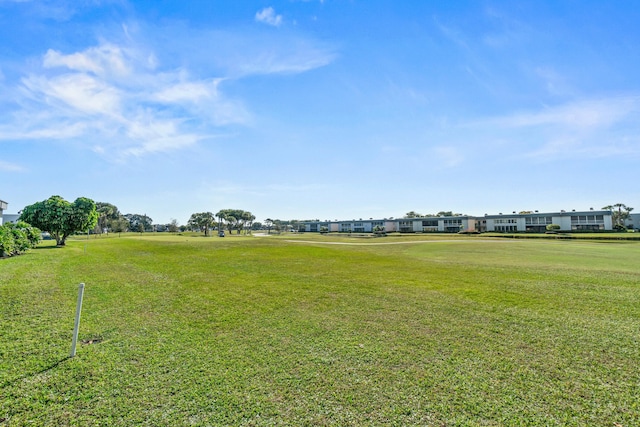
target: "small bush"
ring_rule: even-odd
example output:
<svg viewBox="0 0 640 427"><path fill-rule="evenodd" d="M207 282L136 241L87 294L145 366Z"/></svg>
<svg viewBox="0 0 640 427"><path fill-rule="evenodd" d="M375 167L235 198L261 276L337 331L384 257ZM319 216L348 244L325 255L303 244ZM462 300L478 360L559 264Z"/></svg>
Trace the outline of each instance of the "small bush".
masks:
<svg viewBox="0 0 640 427"><path fill-rule="evenodd" d="M11 256L14 252L15 245L14 240L13 234L10 229L4 226L0 226L0 256L4 257Z"/></svg>
<svg viewBox="0 0 640 427"><path fill-rule="evenodd" d="M547 232L556 232L560 230L561 228L561 226L557 224L548 224L546 227Z"/></svg>
<svg viewBox="0 0 640 427"><path fill-rule="evenodd" d="M10 223L0 226L0 256L3 257L18 255L25 252L29 249L34 248L40 240L40 230L24 222L21 221L15 224Z"/></svg>

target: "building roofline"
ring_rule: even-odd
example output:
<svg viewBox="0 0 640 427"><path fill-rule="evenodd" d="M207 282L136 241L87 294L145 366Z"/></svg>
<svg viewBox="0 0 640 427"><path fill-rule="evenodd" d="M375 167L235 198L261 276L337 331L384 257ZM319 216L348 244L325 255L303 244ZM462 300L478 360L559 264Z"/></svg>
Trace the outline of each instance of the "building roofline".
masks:
<svg viewBox="0 0 640 427"><path fill-rule="evenodd" d="M531 217L554 216L566 216L585 215L590 214L588 215L600 214L602 215L611 214L611 211L607 210L599 210L579 211L575 211L571 211L549 212L539 212L523 214L516 213L502 214L496 214L486 215L477 218L500 218L511 217L522 218Z"/></svg>
<svg viewBox="0 0 640 427"><path fill-rule="evenodd" d="M299 221L303 224L315 224L319 223L334 224L360 222L367 223L365 222L412 221L435 220L444 220L459 219L463 220L509 218L521 218L542 217L551 216L562 217L580 215L611 215L611 211L607 210L599 210L577 211L544 212L536 212L523 214L517 213L482 215L437 216L432 216L408 218L391 218L369 219L326 220L316 221ZM633 215L640 215L640 213L632 214Z"/></svg>

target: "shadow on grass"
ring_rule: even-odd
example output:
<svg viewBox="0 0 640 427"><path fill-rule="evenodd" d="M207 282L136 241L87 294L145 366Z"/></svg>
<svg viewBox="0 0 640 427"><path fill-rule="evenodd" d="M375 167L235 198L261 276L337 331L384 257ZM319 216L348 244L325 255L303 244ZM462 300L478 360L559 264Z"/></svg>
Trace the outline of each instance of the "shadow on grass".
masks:
<svg viewBox="0 0 640 427"><path fill-rule="evenodd" d="M18 382L28 378L31 378L41 374L47 373L49 371L57 367L62 363L67 360L72 358L69 356L67 356L35 372L22 375L16 378L5 381L0 387L0 388L4 388L10 386L12 386Z"/></svg>

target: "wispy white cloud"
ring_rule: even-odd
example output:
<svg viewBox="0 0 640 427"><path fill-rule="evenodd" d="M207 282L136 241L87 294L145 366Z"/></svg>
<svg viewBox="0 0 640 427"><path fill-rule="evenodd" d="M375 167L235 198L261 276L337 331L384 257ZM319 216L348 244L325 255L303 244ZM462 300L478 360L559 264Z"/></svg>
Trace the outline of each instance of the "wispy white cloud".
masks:
<svg viewBox="0 0 640 427"><path fill-rule="evenodd" d="M118 158L182 149L225 132L222 127L232 125L250 126L253 118L242 100L227 97L223 89L224 83L252 75L298 73L326 65L335 58L334 51L303 37L280 35L267 36L225 32L209 32L197 34L176 32L170 48L137 41L145 39L145 31L158 30L133 24L123 26L107 41L81 50L66 52L50 49L42 55L40 63L17 81L3 81L3 93L12 95L5 97L0 116L0 140L75 140L106 156ZM210 45L220 46L203 57L202 50L192 52L184 48L205 41ZM185 56L177 61L165 52L185 52ZM194 76L194 70L205 77Z"/></svg>
<svg viewBox="0 0 640 427"><path fill-rule="evenodd" d="M618 97L590 100L583 100L550 107L545 107L538 111L517 113L510 115L483 120L484 123L505 127L521 127L554 125L569 126L582 129L587 128L609 126L622 120L630 115L637 114L640 110L640 96L630 96L626 97Z"/></svg>
<svg viewBox="0 0 640 427"><path fill-rule="evenodd" d="M257 22L265 23L265 24L277 27L282 24L282 16L276 14L274 9L271 7L266 7L256 13L255 18Z"/></svg>
<svg viewBox="0 0 640 427"><path fill-rule="evenodd" d="M43 66L47 68L62 67L81 72L90 72L97 75L104 76L105 74L128 75L131 71L128 65L122 48L109 43L90 48L84 51L66 55L54 50L49 49L43 59Z"/></svg>
<svg viewBox="0 0 640 427"><path fill-rule="evenodd" d="M208 137L216 126L246 122L250 116L239 102L226 99L217 88L221 79L202 80L193 78L183 70L169 70L158 72L149 68L148 55L141 55L113 44L105 44L66 55L51 49L42 57L42 69L21 79L17 102L22 106L22 110L11 112L0 125L0 140L41 139L91 139L94 151L116 157L182 149Z"/></svg>
<svg viewBox="0 0 640 427"><path fill-rule="evenodd" d="M322 67L330 63L335 59L335 55L331 52L327 52L301 42L275 50L259 52L251 58L247 57L244 61L235 65L237 70L241 75L264 74L295 74Z"/></svg>
<svg viewBox="0 0 640 427"><path fill-rule="evenodd" d="M21 166L16 164L3 161L0 160L0 171L7 172L23 172L25 169Z"/></svg>
<svg viewBox="0 0 640 427"><path fill-rule="evenodd" d="M152 95L153 98L159 102L167 103L180 102L197 102L203 99L209 99L217 96L217 86L221 79L217 79L210 82L179 82L171 86L163 87Z"/></svg>
<svg viewBox="0 0 640 427"><path fill-rule="evenodd" d="M197 30L177 24L173 24L166 27L155 28L146 26L136 30L133 25L128 30L132 35L142 38L152 35L147 41L148 45L154 46L155 61L165 64L171 63L180 68L195 70L215 70L216 74L209 76L233 80L249 76L275 74L290 74L303 72L330 64L338 57L339 46L335 43L331 43L308 36L295 31L271 31L261 26L245 28L241 31L210 29Z"/></svg>
<svg viewBox="0 0 640 427"><path fill-rule="evenodd" d="M60 122L50 116L46 118L42 115L35 115L32 117L26 117L22 120L16 119L16 123L8 124L0 126L0 140L65 140L78 138L87 133L89 127L85 122L64 121Z"/></svg>
<svg viewBox="0 0 640 427"><path fill-rule="evenodd" d="M635 135L640 134L640 96L630 95L576 101L554 106L544 107L536 111L521 112L502 116L489 118L474 122L471 127L490 131L493 138L500 141L504 147L505 141L510 141L514 152L519 152L523 157L546 159L590 157L588 158L609 157L624 154L638 156L640 152L639 138Z"/></svg>
<svg viewBox="0 0 640 427"><path fill-rule="evenodd" d="M53 77L37 76L31 76L22 80L25 89L32 95L39 95L44 102L53 106L60 103L83 115L101 114L108 115L117 115L121 110L121 96L118 89L105 81L86 74L77 73L75 74L65 74Z"/></svg>

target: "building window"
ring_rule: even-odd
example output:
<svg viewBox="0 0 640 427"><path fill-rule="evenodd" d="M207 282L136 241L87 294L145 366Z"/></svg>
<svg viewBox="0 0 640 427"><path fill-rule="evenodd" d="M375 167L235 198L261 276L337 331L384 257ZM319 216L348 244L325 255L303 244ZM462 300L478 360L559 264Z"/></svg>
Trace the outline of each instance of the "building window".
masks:
<svg viewBox="0 0 640 427"><path fill-rule="evenodd" d="M403 233L410 232L414 231L413 230L413 221L399 221L399 231Z"/></svg>
<svg viewBox="0 0 640 427"><path fill-rule="evenodd" d="M579 215L577 216L571 216L571 223L574 224L604 224L604 216L602 215Z"/></svg>
<svg viewBox="0 0 640 427"><path fill-rule="evenodd" d="M511 218L507 218L509 219L495 219L494 222L496 224L515 224L517 223L517 219Z"/></svg>

